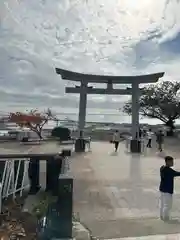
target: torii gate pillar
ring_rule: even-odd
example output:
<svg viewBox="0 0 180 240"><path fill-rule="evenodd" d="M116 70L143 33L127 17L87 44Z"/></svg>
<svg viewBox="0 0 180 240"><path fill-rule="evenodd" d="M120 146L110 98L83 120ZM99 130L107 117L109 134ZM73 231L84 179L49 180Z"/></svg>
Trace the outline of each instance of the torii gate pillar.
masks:
<svg viewBox="0 0 180 240"><path fill-rule="evenodd" d="M81 81L80 92L79 109L78 126L79 133L79 137L83 138L86 120L86 115L87 99L87 87L88 83L84 81Z"/></svg>
<svg viewBox="0 0 180 240"><path fill-rule="evenodd" d="M132 132L132 136L130 148L131 148L131 152L141 152L141 143L139 137L139 101L140 93L139 84L137 82L133 82L132 85L132 126L131 130Z"/></svg>

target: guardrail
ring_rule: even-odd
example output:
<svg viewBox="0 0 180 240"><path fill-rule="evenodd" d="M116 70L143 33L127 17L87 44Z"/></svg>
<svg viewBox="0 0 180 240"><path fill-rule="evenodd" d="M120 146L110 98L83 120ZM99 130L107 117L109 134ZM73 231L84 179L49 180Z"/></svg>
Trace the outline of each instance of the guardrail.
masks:
<svg viewBox="0 0 180 240"><path fill-rule="evenodd" d="M2 200L7 198L11 195L14 199L18 193L21 197L24 190L30 187L31 194L36 194L39 189L39 161L44 160L46 161L46 186L47 190L53 190L57 187L56 183L58 180L59 174L63 174L67 172L67 163L68 158L71 154L71 150L64 150L60 153L40 154L0 154L0 213L2 210Z"/></svg>
<svg viewBox="0 0 180 240"><path fill-rule="evenodd" d="M143 138L140 139L141 145L141 153L143 153L147 150L146 149L145 139ZM132 138L133 137L127 137L126 140L125 144L126 142L126 148L129 153L130 151L130 145Z"/></svg>

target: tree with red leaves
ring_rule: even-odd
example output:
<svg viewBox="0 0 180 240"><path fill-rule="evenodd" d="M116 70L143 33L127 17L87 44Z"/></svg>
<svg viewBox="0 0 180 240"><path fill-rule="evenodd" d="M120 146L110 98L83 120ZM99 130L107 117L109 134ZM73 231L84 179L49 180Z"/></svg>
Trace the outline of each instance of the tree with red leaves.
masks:
<svg viewBox="0 0 180 240"><path fill-rule="evenodd" d="M56 120L56 118L57 117L53 116L52 111L48 108L46 111L42 112L42 113L37 110L32 110L26 113L20 112L10 113L9 120L11 122L12 122L16 123L19 127L24 128L24 127L28 128L34 132L38 135L41 140L42 138L42 132L44 125L48 123L49 120Z"/></svg>

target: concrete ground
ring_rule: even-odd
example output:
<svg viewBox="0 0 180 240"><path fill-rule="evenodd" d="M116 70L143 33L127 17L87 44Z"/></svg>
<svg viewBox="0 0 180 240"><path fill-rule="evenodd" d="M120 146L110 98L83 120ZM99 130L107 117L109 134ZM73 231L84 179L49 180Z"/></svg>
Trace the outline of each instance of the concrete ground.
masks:
<svg viewBox="0 0 180 240"><path fill-rule="evenodd" d="M130 238L132 237L128 238L117 238L112 240L178 240L180 239L180 235L178 234L171 234L169 235L157 235L147 236L137 237L139 238L134 237ZM113 239L109 239L107 240L111 240Z"/></svg>
<svg viewBox="0 0 180 240"><path fill-rule="evenodd" d="M180 232L180 224L176 222L169 224L163 222L159 220L159 194L158 190L159 184L159 168L164 162L162 158L163 154L158 154L154 149L148 150L142 155L127 153L124 142L120 144L119 152L115 155L112 144L103 142L94 142L92 145L92 151L84 154L75 155L71 160L71 171L74 177L74 212L79 216L80 220L92 233L92 235L103 239L108 239L126 237L134 237L151 235L177 233ZM180 218L180 178L175 180L175 187L174 202L172 214L173 218ZM180 170L180 157L175 160L175 168ZM172 150L166 148L165 154L173 154Z"/></svg>
<svg viewBox="0 0 180 240"><path fill-rule="evenodd" d="M8 142L0 143L0 154L13 153L56 153L60 152L63 149L72 149L73 146L71 145L59 145L58 142L54 141L49 141L45 142L41 142L41 144L35 144L25 145L21 143L17 142Z"/></svg>
<svg viewBox="0 0 180 240"><path fill-rule="evenodd" d="M159 182L159 168L164 163L162 158L163 154L159 155L155 149L155 143L153 143L153 149L145 151L143 155L133 155L127 152L124 143L121 143L118 154L114 154L112 144L104 142L94 142L92 145L92 151L84 154L75 154L70 158L71 166L71 173L74 177L74 211L84 226L88 228L92 233L92 235L103 239L145 240L157 239L158 240L165 240L166 234L170 234L167 239L180 239L175 233L180 232L180 223L167 224L159 220L159 208L158 210L159 194L158 190ZM22 145L18 143L0 143L0 149L1 153L17 153L22 152L45 153L60 152L61 149L68 148L72 149L72 145L66 146L60 146L54 142L46 142L39 145ZM174 139L165 141L165 150L164 155L169 154L176 157L175 168L180 170L179 143ZM173 218L180 218L180 179L176 178L175 184L174 204L172 214ZM41 169L40 180L44 186L45 172L45 162L41 161Z"/></svg>

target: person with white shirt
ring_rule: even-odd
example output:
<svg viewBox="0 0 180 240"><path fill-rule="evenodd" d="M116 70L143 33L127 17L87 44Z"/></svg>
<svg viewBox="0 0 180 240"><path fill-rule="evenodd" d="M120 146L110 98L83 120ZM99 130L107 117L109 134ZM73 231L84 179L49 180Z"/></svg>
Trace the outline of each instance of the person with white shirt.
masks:
<svg viewBox="0 0 180 240"><path fill-rule="evenodd" d="M117 152L120 140L120 133L118 131L117 129L113 136L113 141L115 149L115 152Z"/></svg>
<svg viewBox="0 0 180 240"><path fill-rule="evenodd" d="M87 143L88 151L92 150L91 149L91 138L90 135L87 139Z"/></svg>
<svg viewBox="0 0 180 240"><path fill-rule="evenodd" d="M147 144L147 148L152 148L152 141L153 133L151 129L149 129L149 131L147 133L147 137L148 143Z"/></svg>

